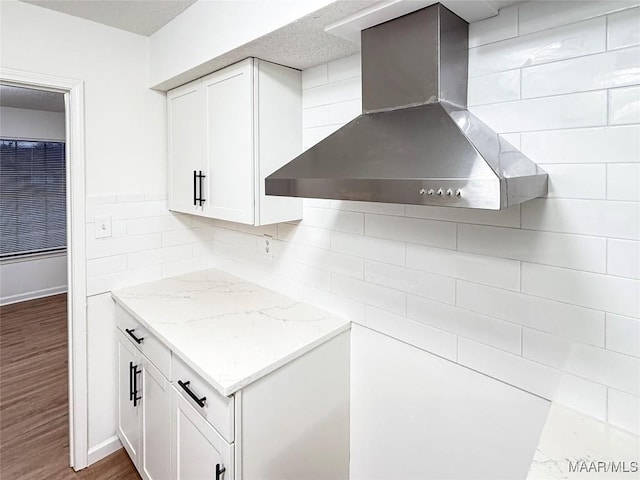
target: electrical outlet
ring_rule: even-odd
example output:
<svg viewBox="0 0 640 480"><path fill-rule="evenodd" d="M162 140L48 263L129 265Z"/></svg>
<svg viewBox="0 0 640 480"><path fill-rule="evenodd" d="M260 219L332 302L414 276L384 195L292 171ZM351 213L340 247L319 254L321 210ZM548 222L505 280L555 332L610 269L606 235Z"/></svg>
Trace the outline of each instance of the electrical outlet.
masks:
<svg viewBox="0 0 640 480"><path fill-rule="evenodd" d="M263 234L262 247L262 251L264 255L270 258L273 258L273 237L269 235L265 234Z"/></svg>
<svg viewBox="0 0 640 480"><path fill-rule="evenodd" d="M112 236L112 231L111 216L95 216L95 239L103 238L107 238Z"/></svg>

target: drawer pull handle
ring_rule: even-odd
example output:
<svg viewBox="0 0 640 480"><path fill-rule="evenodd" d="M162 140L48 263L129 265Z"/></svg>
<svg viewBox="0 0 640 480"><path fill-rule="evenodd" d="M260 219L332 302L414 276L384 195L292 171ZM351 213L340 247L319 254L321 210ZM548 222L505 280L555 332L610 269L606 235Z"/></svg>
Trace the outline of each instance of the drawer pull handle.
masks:
<svg viewBox="0 0 640 480"><path fill-rule="evenodd" d="M189 387L190 383L190 381L183 382L179 379L178 383L180 387L182 387L187 394L202 408L206 407L205 406L206 397L199 398Z"/></svg>
<svg viewBox="0 0 640 480"><path fill-rule="evenodd" d="M225 467L221 467L220 464L216 464L216 475L215 479L218 480L220 480L221 476L226 470L226 468Z"/></svg>
<svg viewBox="0 0 640 480"><path fill-rule="evenodd" d="M129 375L130 401L133 401L134 407L138 407L138 402L142 399L138 395L138 391L137 376L142 372L138 368L138 366L133 364L133 362L130 362L129 369Z"/></svg>
<svg viewBox="0 0 640 480"><path fill-rule="evenodd" d="M136 337L134 333L135 329L125 329L126 333L138 344L141 344L144 339L144 337L139 337L141 338Z"/></svg>

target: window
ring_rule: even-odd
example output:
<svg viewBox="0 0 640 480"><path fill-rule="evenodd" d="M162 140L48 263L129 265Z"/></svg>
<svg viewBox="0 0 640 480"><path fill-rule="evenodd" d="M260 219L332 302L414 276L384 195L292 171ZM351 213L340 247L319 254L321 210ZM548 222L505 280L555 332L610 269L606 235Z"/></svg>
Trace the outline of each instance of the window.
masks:
<svg viewBox="0 0 640 480"><path fill-rule="evenodd" d="M66 245L66 195L65 144L60 142L10 140L2 139L0 143L0 257L6 257L64 249Z"/></svg>

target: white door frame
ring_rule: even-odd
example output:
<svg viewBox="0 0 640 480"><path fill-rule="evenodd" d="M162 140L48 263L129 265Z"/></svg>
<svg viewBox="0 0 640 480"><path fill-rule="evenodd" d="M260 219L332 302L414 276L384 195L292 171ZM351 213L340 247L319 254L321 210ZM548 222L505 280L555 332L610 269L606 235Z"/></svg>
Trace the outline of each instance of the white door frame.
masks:
<svg viewBox="0 0 640 480"><path fill-rule="evenodd" d="M84 82L80 80L4 68L0 72L1 83L60 92L65 94L66 148L67 250L68 298L69 410L69 426L70 464L76 471L86 467L88 462L88 390L86 282L85 195L85 145L84 122Z"/></svg>

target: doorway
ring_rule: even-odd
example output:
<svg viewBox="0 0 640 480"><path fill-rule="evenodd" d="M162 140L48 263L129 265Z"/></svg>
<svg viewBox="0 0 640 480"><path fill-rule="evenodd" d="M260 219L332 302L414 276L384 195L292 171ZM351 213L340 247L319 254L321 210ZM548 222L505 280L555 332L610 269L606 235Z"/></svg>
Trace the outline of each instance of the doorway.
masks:
<svg viewBox="0 0 640 480"><path fill-rule="evenodd" d="M64 306L57 305L58 310L66 311L67 327L66 339L67 347L66 355L68 363L68 382L67 397L69 457L68 462L76 471L87 466L88 422L87 399L87 361L86 338L87 327L86 306L85 219L85 166L84 143L84 105L83 82L79 80L45 75L17 70L3 69L0 73L0 84L15 87L58 93L64 96L65 128L66 202L67 278L67 298ZM56 297L46 297L44 302L53 301ZM52 313L57 308L50 304L45 309L50 308ZM28 402L28 392L25 392L24 402ZM30 338L23 338L20 342L28 342ZM19 385L7 387L19 389ZM46 350L47 346L46 342L42 347Z"/></svg>

